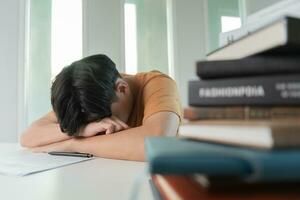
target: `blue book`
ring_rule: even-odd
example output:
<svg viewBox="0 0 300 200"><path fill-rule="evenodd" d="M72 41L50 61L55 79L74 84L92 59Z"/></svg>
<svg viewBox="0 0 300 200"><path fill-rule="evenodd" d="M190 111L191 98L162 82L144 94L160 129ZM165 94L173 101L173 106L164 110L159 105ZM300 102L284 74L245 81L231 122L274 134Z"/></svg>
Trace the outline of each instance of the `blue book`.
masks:
<svg viewBox="0 0 300 200"><path fill-rule="evenodd" d="M203 142L169 137L150 137L145 140L146 157L149 163L149 169L151 174L192 174L197 173L204 174L208 176L231 176L240 177L250 182L261 181L300 181L300 149L292 149L258 150L212 143Z"/></svg>

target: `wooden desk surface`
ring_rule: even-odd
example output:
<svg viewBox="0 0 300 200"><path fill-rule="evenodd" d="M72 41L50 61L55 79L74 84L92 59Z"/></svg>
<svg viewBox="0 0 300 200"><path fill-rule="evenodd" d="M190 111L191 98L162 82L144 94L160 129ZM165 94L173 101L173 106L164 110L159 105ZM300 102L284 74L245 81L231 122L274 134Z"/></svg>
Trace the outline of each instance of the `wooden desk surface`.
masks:
<svg viewBox="0 0 300 200"><path fill-rule="evenodd" d="M129 199L134 181L146 168L146 163L138 162L116 160L97 158L96 159L67 166L51 170L22 177L12 177L0 175L0 199L19 200L82 200L117 199ZM139 199L147 200L148 199L153 199L153 197L146 177L142 182L139 192ZM19 147L15 144L0 143L0 152L11 151Z"/></svg>

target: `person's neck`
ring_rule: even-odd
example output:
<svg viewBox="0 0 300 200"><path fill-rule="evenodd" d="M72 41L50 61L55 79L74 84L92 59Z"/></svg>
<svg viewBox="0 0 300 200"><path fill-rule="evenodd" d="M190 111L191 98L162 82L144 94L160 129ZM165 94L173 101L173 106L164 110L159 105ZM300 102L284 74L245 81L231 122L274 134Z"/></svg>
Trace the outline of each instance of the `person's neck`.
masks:
<svg viewBox="0 0 300 200"><path fill-rule="evenodd" d="M122 117L126 118L126 122L128 122L132 113L134 103L135 103L136 96L137 90L138 89L135 83L134 82L134 76L130 75L127 75L124 77L121 78L126 81L128 83L130 90L130 96L128 96L128 103L129 101L128 109L126 113L127 114L125 117L125 115Z"/></svg>

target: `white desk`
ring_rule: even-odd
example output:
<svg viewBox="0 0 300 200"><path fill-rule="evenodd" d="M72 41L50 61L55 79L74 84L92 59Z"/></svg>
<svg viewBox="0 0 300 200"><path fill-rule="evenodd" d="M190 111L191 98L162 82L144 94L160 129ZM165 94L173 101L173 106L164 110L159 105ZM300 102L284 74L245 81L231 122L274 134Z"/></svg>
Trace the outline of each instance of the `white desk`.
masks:
<svg viewBox="0 0 300 200"><path fill-rule="evenodd" d="M129 199L134 182L139 175L145 170L146 163L96 158L96 159L67 166L23 177L10 177L0 175L0 199L15 200L95 200L118 200ZM139 192L138 200L139 199L147 200L148 199L153 199L150 186L146 177L142 182ZM0 143L0 151L9 151L17 148L17 144Z"/></svg>

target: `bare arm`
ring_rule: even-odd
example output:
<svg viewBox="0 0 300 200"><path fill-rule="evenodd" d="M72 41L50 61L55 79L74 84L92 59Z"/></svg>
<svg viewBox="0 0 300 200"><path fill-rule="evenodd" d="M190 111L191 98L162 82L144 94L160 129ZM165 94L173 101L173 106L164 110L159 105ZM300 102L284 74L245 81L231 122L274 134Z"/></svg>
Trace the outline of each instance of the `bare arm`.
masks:
<svg viewBox="0 0 300 200"><path fill-rule="evenodd" d="M42 146L53 143L67 140L73 138L61 132L57 119L53 111L52 111L47 114L41 118L31 124L25 131L22 135L21 138L20 142L23 147L27 147L30 148L40 146Z"/></svg>
<svg viewBox="0 0 300 200"><path fill-rule="evenodd" d="M59 126L58 121L53 111L43 117L32 123L22 135L21 140L21 144L23 147L32 148L51 144L74 138L69 136L61 131ZM87 125L81 129L80 135L84 137L91 137L96 135L100 133L106 134L110 134L116 132L129 128L126 124L117 118L113 116L110 118L105 118L98 122L92 122Z"/></svg>
<svg viewBox="0 0 300 200"><path fill-rule="evenodd" d="M179 117L175 114L171 112L159 112L149 117L142 126L121 131L117 133L113 134L103 135L86 138L78 139L74 139L57 143L34 149L36 151L41 151L45 152L50 151L72 151L90 153L100 157L111 158L115 159L136 160L143 161L145 160L144 149L144 141L145 137L150 136L160 136L164 135L175 136L179 125Z"/></svg>

